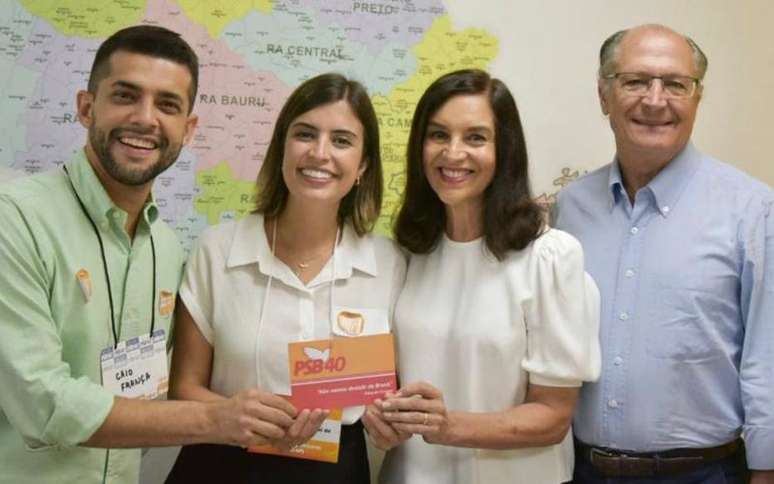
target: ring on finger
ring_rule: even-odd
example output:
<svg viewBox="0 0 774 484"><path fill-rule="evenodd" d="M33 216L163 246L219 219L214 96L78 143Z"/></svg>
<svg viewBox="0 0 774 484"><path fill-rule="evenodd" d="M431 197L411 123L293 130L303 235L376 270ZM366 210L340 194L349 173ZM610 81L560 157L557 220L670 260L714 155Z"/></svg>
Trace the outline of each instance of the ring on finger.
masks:
<svg viewBox="0 0 774 484"><path fill-rule="evenodd" d="M429 413L424 413L424 417L422 425L425 426L429 425L428 424L429 418Z"/></svg>

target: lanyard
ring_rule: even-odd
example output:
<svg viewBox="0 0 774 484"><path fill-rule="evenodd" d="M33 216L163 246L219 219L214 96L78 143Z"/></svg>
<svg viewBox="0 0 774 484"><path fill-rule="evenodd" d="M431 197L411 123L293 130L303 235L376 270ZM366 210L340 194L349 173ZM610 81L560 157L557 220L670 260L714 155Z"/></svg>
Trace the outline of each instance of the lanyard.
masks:
<svg viewBox="0 0 774 484"><path fill-rule="evenodd" d="M114 348L118 345L119 339L115 318L115 313L113 301L111 284L108 270L103 241L99 231L95 223L89 214L84 204L76 191L73 183L66 166L62 166L74 194L84 214L90 223L93 229L99 243L101 257L107 288L111 320L111 326L114 343ZM149 231L149 235L152 254L152 287L151 310L151 319L150 334L153 334L155 327L155 307L156 303L155 299L156 293L156 257L155 246L152 231Z"/></svg>
<svg viewBox="0 0 774 484"><path fill-rule="evenodd" d="M258 387L263 389L262 380L262 373L260 370L260 353L261 335L263 327L264 317L268 301L273 279L273 268L270 269L266 288L260 312L256 338L256 366L258 381ZM329 311L328 311L331 327L333 323L332 319L334 296L336 260L336 249L339 242L340 231L338 229L331 256L331 276L329 282ZM271 245L272 265L276 263L275 248L278 221L275 219L273 224Z"/></svg>

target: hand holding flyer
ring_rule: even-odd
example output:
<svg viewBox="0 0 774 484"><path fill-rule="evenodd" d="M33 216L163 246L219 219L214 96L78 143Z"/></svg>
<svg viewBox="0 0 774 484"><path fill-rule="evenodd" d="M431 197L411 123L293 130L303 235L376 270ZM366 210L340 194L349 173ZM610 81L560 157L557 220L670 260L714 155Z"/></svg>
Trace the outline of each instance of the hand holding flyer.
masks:
<svg viewBox="0 0 774 484"><path fill-rule="evenodd" d="M303 409L330 409L331 413L318 431L308 442L287 451L280 450L268 445L249 448L251 452L263 453L330 462L337 462L341 429L342 407L370 404L376 399L397 388L393 337L389 333L370 336L298 342L289 344L289 364L292 395L289 400L299 411Z"/></svg>

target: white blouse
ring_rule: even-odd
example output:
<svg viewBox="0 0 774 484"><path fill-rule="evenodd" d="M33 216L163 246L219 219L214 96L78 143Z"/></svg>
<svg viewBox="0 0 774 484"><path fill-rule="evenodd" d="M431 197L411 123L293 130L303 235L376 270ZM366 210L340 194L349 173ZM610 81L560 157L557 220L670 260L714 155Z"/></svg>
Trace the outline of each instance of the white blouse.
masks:
<svg viewBox="0 0 774 484"><path fill-rule="evenodd" d="M544 386L575 387L597 378L600 370L598 334L599 316L599 293L593 281L584 271L583 253L579 242L567 233L550 229L522 251L511 251L501 263L488 253L483 239L462 243L443 238L430 254L411 256L405 285L397 304L394 332L397 338L400 381L404 384L422 380L436 386L443 392L446 405L451 410L478 412L500 411L523 403L529 382ZM379 482L393 484L493 484L519 482L534 484L554 484L570 480L572 476L572 440L569 434L561 444L547 447L509 450L468 449L427 444L417 435L387 454Z"/></svg>
<svg viewBox="0 0 774 484"><path fill-rule="evenodd" d="M396 300L405 278L406 265L404 256L393 242L383 237L369 235L359 238L350 225L345 226L334 256L308 285L304 285L292 270L273 255L265 233L263 215L252 214L239 221L221 224L205 230L191 254L179 294L196 324L213 349L213 357L210 390L228 397L246 388L255 387L277 394L290 395L288 359L288 342L350 336L331 321L341 310L364 314L363 335L389 332ZM343 424L353 424L362 415L363 407L350 407L344 411ZM271 275L271 284L267 295L267 284Z"/></svg>

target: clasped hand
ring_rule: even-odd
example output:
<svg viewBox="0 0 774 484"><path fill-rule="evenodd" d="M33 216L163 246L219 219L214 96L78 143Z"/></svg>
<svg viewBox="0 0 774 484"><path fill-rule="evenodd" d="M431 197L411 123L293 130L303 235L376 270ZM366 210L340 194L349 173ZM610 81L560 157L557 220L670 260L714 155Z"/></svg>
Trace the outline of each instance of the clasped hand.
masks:
<svg viewBox="0 0 774 484"><path fill-rule="evenodd" d="M215 410L222 415L215 421L222 422L225 443L246 447L269 444L281 450L286 450L305 443L315 434L329 414L328 410L315 409L311 410L305 409L299 412L292 404L280 396L254 389L248 389L240 392L227 400L221 402Z"/></svg>
<svg viewBox="0 0 774 484"><path fill-rule="evenodd" d="M388 394L384 400L377 400L374 405L379 411L379 416L385 425L391 427L396 434L404 437L401 442L413 434L421 435L427 443L442 444L448 441L449 419L442 392L424 381L403 386L396 394Z"/></svg>

